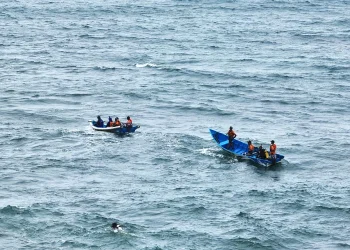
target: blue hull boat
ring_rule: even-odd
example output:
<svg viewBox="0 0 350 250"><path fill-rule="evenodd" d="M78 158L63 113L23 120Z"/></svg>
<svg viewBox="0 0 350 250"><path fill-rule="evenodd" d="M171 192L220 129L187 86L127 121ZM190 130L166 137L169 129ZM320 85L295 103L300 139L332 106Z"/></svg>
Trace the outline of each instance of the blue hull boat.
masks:
<svg viewBox="0 0 350 250"><path fill-rule="evenodd" d="M238 140L234 139L231 146L230 144L229 146L228 136L225 134L209 129L210 132L213 138L222 149L233 154L237 157L243 159L247 159L252 161L262 166L268 167L276 164L280 163L284 156L279 154L276 154L276 160L274 163L270 158L266 159L260 158L258 156L257 148L256 151L251 155L247 155L248 148L248 144Z"/></svg>
<svg viewBox="0 0 350 250"><path fill-rule="evenodd" d="M132 127L128 127L124 125L115 127L107 127L105 124L104 127L99 127L95 126L96 122L97 121L89 121L90 125L94 130L99 131L110 132L120 134L125 134L132 133L136 131L136 129L140 128L140 126L132 124L134 125Z"/></svg>

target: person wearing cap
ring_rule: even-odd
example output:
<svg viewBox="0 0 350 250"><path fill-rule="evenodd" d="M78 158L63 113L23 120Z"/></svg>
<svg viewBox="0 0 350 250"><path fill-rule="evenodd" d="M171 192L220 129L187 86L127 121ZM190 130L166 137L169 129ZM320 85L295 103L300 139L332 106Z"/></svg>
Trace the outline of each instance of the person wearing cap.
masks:
<svg viewBox="0 0 350 250"><path fill-rule="evenodd" d="M248 144L248 150L247 154L250 155L252 155L254 153L254 149L255 147L251 142L249 139Z"/></svg>
<svg viewBox="0 0 350 250"><path fill-rule="evenodd" d="M236 134L233 130L232 126L230 126L229 131L227 133L229 142L228 147L229 148L233 148L234 144L232 143L234 139L234 137L235 139L237 135Z"/></svg>
<svg viewBox="0 0 350 250"><path fill-rule="evenodd" d="M113 127L121 126L121 122L120 122L118 117L115 117L115 120L113 124Z"/></svg>
<svg viewBox="0 0 350 250"><path fill-rule="evenodd" d="M275 140L271 140L270 151L270 155L273 162L274 164L276 161L276 151L277 147L274 141Z"/></svg>
<svg viewBox="0 0 350 250"><path fill-rule="evenodd" d="M104 122L101 118L99 114L97 117L97 122L95 124L96 127L104 127Z"/></svg>

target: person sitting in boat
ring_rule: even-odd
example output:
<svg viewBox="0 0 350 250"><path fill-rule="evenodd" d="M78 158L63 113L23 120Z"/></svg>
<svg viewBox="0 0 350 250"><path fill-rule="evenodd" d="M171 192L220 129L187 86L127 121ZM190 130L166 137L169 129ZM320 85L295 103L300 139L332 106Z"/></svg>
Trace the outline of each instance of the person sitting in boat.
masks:
<svg viewBox="0 0 350 250"><path fill-rule="evenodd" d="M121 123L118 117L116 117L114 123L113 122L113 127L116 127L121 126Z"/></svg>
<svg viewBox="0 0 350 250"><path fill-rule="evenodd" d="M275 140L271 140L270 151L271 159L274 164L276 161L276 151L277 147L274 141Z"/></svg>
<svg viewBox="0 0 350 250"><path fill-rule="evenodd" d="M254 148L255 148L251 141L249 139L248 144L248 150L247 155L252 155L254 152Z"/></svg>
<svg viewBox="0 0 350 250"><path fill-rule="evenodd" d="M229 142L228 144L228 148L233 148L233 146L234 146L232 142L233 142L234 138L236 138L237 135L236 134L233 130L232 126L230 126L229 131L227 133Z"/></svg>
<svg viewBox="0 0 350 250"><path fill-rule="evenodd" d="M126 125L126 127L132 127L132 120L129 115L127 118Z"/></svg>
<svg viewBox="0 0 350 250"><path fill-rule="evenodd" d="M265 159L266 157L266 151L262 146L261 144L259 147L258 154L259 158Z"/></svg>
<svg viewBox="0 0 350 250"><path fill-rule="evenodd" d="M131 131L130 130L132 127L132 120L129 115L127 118L127 120L125 125L127 129L127 131Z"/></svg>
<svg viewBox="0 0 350 250"><path fill-rule="evenodd" d="M109 121L107 123L107 127L112 127L113 121L111 117L109 115Z"/></svg>
<svg viewBox="0 0 350 250"><path fill-rule="evenodd" d="M99 114L97 117L97 122L95 124L96 127L104 127L104 122L101 118Z"/></svg>

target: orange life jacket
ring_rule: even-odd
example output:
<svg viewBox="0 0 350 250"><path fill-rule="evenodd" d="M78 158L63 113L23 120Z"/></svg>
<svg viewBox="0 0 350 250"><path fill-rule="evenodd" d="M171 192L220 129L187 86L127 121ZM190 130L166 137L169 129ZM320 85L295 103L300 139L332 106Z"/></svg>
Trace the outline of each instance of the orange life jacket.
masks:
<svg viewBox="0 0 350 250"><path fill-rule="evenodd" d="M276 144L272 144L271 146L270 144L270 153L271 155L275 155L276 154L276 150L277 148Z"/></svg>
<svg viewBox="0 0 350 250"><path fill-rule="evenodd" d="M113 125L115 127L122 125L120 124L122 123L118 120L119 121L115 121Z"/></svg>
<svg viewBox="0 0 350 250"><path fill-rule="evenodd" d="M129 121L128 119L126 123L130 125L132 124L132 120L130 118Z"/></svg>
<svg viewBox="0 0 350 250"><path fill-rule="evenodd" d="M234 135L236 135L234 131L233 130L229 130L228 133L227 133L229 137L234 137Z"/></svg>
<svg viewBox="0 0 350 250"><path fill-rule="evenodd" d="M248 147L249 150L247 150L253 152L254 150L254 145L252 144L251 143Z"/></svg>

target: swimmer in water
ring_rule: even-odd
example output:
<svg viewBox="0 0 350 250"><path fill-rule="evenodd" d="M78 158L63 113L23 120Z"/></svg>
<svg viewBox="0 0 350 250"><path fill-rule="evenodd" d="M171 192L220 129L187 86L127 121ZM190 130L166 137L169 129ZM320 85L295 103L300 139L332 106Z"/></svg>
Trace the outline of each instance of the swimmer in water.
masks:
<svg viewBox="0 0 350 250"><path fill-rule="evenodd" d="M115 230L115 232L123 229L122 228L119 224L118 225L115 221L114 224L113 222L111 226L113 230L114 232Z"/></svg>

